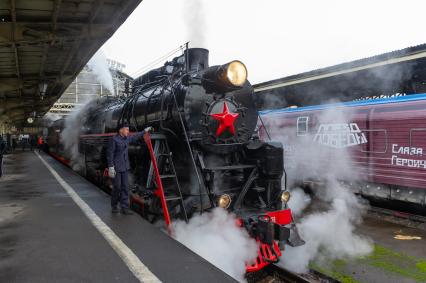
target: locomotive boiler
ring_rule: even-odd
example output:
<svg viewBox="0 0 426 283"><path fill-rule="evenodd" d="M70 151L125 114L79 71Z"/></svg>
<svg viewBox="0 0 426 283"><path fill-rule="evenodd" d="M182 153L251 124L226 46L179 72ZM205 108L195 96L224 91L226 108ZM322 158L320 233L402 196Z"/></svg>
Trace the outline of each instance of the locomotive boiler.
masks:
<svg viewBox="0 0 426 283"><path fill-rule="evenodd" d="M297 234L287 202L290 196L281 180L283 176L283 148L281 143L259 140L256 133L258 115L253 98L253 89L247 78L247 69L243 63L236 60L223 65L209 66L207 49L192 48L161 66L133 80L132 93L127 98L103 99L90 104L84 111L79 146L79 150L84 162L84 175L107 188L111 182L104 172L106 167L106 145L109 138L115 134L118 125L125 122L129 124L131 132L137 132L151 125L155 130L152 139L154 143L154 159L162 172L160 178L155 180L152 156L143 141L129 148L131 171L132 199L142 215L153 222L161 216L163 208L154 190L159 182L163 184L165 194L170 196L167 203L172 217L185 219L216 207L221 207L235 213L240 220L239 224L259 242L259 256L254 262L247 265L247 271L257 271L272 262L278 261L285 244L295 246L303 243Z"/></svg>

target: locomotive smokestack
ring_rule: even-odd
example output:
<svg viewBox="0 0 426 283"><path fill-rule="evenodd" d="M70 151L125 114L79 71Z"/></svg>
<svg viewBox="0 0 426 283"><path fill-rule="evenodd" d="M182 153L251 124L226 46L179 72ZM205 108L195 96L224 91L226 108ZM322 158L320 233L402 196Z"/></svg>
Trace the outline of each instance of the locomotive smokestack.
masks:
<svg viewBox="0 0 426 283"><path fill-rule="evenodd" d="M189 71L198 71L203 70L209 67L208 61L209 51L209 50L202 48L191 48L184 51L187 67L188 72Z"/></svg>

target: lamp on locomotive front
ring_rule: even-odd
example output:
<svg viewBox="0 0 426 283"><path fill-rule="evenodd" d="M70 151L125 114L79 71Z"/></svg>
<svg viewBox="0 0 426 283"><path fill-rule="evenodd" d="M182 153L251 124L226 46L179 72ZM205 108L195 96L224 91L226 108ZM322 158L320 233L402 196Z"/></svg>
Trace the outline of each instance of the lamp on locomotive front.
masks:
<svg viewBox="0 0 426 283"><path fill-rule="evenodd" d="M288 200L289 202L291 196L290 192L286 191L283 191L280 196L281 201L284 203L288 203Z"/></svg>
<svg viewBox="0 0 426 283"><path fill-rule="evenodd" d="M247 70L245 66L242 62L236 60L229 63L225 65L226 71L226 77L229 83L233 85L234 86L238 87L243 86L247 79Z"/></svg>
<svg viewBox="0 0 426 283"><path fill-rule="evenodd" d="M203 76L203 84L206 89L211 92L224 92L231 91L243 87L247 80L248 73L245 65L241 61L235 60L226 64L217 66L213 66L206 70Z"/></svg>
<svg viewBox="0 0 426 283"><path fill-rule="evenodd" d="M229 207L231 203L231 198L228 194L224 194L219 197L217 202L219 207L226 209L229 208Z"/></svg>

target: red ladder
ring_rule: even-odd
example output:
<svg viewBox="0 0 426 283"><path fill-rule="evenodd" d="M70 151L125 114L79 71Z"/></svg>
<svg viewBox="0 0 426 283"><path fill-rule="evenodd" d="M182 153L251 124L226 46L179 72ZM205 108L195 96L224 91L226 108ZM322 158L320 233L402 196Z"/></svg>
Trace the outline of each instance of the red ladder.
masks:
<svg viewBox="0 0 426 283"><path fill-rule="evenodd" d="M152 144L151 138L149 133L148 132L144 134L144 140L148 148L150 155L156 181L157 187L154 192L154 194L160 198L163 211L163 215L167 226L168 232L171 233L171 225L170 227L171 221L169 211L168 209L163 186L160 174L158 167L157 161Z"/></svg>
<svg viewBox="0 0 426 283"><path fill-rule="evenodd" d="M171 202L171 208L175 210L177 203L180 207L179 213L182 220L188 221L188 220L181 188L178 179L172 156L172 153L169 148L166 136L161 134L155 134L151 136L149 133L144 134L144 139L149 151L151 159L151 163L148 175L147 183L146 187L149 188L153 178L155 178L156 187L154 190L154 195L160 198L164 217L169 233L171 232L171 218L170 216L168 202ZM162 181L164 179L172 180L173 184L167 183L172 187L165 188ZM154 147L152 141L152 140L154 140Z"/></svg>

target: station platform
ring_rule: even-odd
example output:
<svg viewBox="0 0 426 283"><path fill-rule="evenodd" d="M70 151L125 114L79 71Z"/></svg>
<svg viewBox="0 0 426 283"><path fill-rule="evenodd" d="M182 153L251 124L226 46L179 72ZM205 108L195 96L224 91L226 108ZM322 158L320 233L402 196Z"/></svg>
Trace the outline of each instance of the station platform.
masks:
<svg viewBox="0 0 426 283"><path fill-rule="evenodd" d="M4 175L0 180L0 282L236 282L235 280L164 233L150 224L137 214L128 216L119 214L115 215L110 212L110 197L82 177L44 153L26 152L17 152L4 157Z"/></svg>

